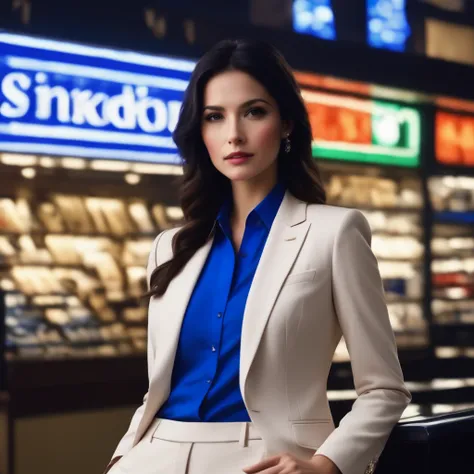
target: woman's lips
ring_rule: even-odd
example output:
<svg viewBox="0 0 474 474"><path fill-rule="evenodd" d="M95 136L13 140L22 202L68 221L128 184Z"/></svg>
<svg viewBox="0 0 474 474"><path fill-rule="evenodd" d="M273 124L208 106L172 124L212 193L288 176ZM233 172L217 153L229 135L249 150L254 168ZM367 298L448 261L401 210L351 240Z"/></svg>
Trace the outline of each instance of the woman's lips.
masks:
<svg viewBox="0 0 474 474"><path fill-rule="evenodd" d="M248 161L252 157L248 156L242 156L240 157L235 157L227 159L228 162L235 165L242 164Z"/></svg>
<svg viewBox="0 0 474 474"><path fill-rule="evenodd" d="M227 161L231 163L236 165L245 163L246 162L254 155L249 153L244 153L236 152L238 153L233 153L229 155L225 158L225 161Z"/></svg>

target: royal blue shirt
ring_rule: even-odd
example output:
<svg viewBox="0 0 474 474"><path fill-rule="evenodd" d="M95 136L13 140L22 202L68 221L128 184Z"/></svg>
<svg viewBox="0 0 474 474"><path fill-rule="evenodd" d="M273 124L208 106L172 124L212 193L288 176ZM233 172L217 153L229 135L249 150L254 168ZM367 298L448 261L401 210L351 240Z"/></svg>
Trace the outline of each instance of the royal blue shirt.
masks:
<svg viewBox="0 0 474 474"><path fill-rule="evenodd" d="M218 216L214 241L210 252L189 302L182 325L172 376L170 396L156 415L160 418L192 422L237 422L250 421L239 387L241 333L245 306L251 285L270 230L285 193L283 184L277 184L265 199L248 215L240 250L236 253L233 246L230 222L231 200L223 206Z"/></svg>

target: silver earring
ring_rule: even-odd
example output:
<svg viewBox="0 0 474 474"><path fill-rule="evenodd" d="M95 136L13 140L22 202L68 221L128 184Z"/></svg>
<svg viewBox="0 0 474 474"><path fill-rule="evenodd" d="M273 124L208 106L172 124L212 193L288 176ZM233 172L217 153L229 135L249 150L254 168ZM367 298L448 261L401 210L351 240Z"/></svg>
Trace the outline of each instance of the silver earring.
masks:
<svg viewBox="0 0 474 474"><path fill-rule="evenodd" d="M285 142L285 153L290 153L291 149L291 142L289 138L290 137L286 137Z"/></svg>

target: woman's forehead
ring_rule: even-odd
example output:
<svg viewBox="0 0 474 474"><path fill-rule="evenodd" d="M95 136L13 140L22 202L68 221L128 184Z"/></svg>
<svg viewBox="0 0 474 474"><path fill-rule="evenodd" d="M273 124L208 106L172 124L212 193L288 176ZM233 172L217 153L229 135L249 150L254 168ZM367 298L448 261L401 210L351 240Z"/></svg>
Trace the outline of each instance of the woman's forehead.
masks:
<svg viewBox="0 0 474 474"><path fill-rule="evenodd" d="M204 105L227 106L239 106L249 101L257 98L261 98L269 102L274 102L274 100L267 91L263 85L250 75L244 72L232 70L223 72L210 79L205 88L204 93Z"/></svg>

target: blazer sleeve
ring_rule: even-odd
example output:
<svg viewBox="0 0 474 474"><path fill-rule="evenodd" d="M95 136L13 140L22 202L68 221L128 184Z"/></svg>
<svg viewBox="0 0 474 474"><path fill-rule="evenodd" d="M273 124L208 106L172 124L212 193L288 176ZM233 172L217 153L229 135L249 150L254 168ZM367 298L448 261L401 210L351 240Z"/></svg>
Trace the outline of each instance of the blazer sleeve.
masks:
<svg viewBox="0 0 474 474"><path fill-rule="evenodd" d="M393 428L410 402L411 396L405 385L397 353L396 343L389 319L382 282L376 258L371 249L371 232L368 222L361 212L351 209L344 218L335 238L332 259L332 283L334 307L349 351L356 391L358 396L351 410L341 421L339 426L316 452L331 459L344 474L363 474L370 465L374 463L382 451Z"/></svg>
<svg viewBox="0 0 474 474"><path fill-rule="evenodd" d="M137 409L133 416L130 424L128 430L119 443L112 457L112 459L118 456L123 456L133 447L136 431L143 415L148 395L148 391L144 396L142 405ZM161 259L159 257L158 245L161 238L166 231L161 232L155 240L148 258L147 271L147 279L148 289L150 289L150 281L151 275L155 268L161 263ZM155 351L153 345L153 339L151 336L152 331L150 329L150 319L148 319L147 353L148 376L149 382L153 373L154 355Z"/></svg>

